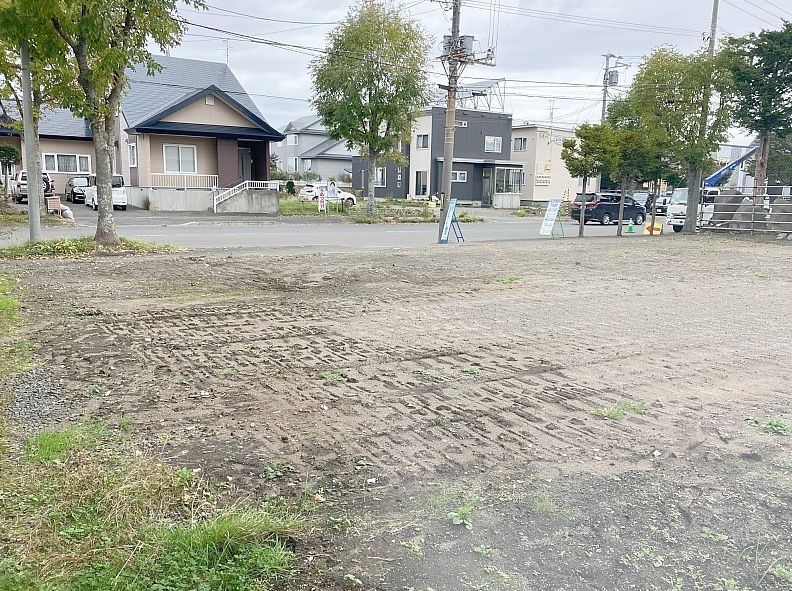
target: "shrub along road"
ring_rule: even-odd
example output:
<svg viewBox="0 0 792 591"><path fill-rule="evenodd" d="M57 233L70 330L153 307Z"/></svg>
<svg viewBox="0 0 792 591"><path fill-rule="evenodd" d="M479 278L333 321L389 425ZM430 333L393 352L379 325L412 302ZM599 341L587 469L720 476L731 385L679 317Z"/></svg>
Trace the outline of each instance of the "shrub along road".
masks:
<svg viewBox="0 0 792 591"><path fill-rule="evenodd" d="M792 275L789 245L678 237L672 240L638 240L626 251L623 240L474 244L467 247L378 250L339 254L206 251L174 254L4 262L5 273L25 287L22 337L32 343L39 366L5 383L16 431L32 431L90 417L168 462L227 485L222 499L244 498L259 502L282 495L299 511L311 510L315 529L284 532L285 545L296 552L298 569L288 589L543 589L775 590L788 588L792 577L792 543L788 526L792 502L792 413L788 393Z"/></svg>

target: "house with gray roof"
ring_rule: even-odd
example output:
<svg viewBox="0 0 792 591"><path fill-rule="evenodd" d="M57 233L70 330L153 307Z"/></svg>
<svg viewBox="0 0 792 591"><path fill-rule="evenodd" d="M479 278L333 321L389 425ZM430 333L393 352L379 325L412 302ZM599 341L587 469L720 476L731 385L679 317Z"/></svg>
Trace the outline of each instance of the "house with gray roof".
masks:
<svg viewBox="0 0 792 591"><path fill-rule="evenodd" d="M286 138L274 146L273 152L278 158L277 162L280 169L290 173L304 173L310 171L318 174L323 181L331 177L338 179L345 174L351 174L353 157L358 155L358 151L347 149L346 140L337 140L330 138L320 118L315 115L308 115L289 122L281 131Z"/></svg>
<svg viewBox="0 0 792 591"><path fill-rule="evenodd" d="M143 64L128 70L129 87L123 98L117 123L114 168L134 190L129 203L146 200L153 190L180 190L190 192L196 209L205 209L209 193L218 189L235 187L244 181L268 181L270 144L283 140L284 136L271 126L226 64L158 55L156 60L162 69L150 76ZM60 191L69 177L94 172L94 154L90 126L66 109L53 109L43 114L40 126L41 149L44 168L56 181L56 191ZM0 143L13 143L23 152L17 127L0 122ZM8 119L18 119L18 113L7 103L3 103Z"/></svg>

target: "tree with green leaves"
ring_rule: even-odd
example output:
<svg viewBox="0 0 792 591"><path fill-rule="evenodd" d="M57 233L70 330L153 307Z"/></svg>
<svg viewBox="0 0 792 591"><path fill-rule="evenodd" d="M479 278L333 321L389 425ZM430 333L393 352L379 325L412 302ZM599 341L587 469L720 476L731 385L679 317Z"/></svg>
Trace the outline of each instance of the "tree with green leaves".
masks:
<svg viewBox="0 0 792 591"><path fill-rule="evenodd" d="M412 126L420 111L430 101L430 88L426 71L429 41L419 24L405 16L403 12L381 0L362 0L349 11L345 20L329 34L327 52L311 64L315 108L333 139L346 139L348 147L358 147L368 162L368 192L367 215L373 216L377 167L388 161L400 162L404 160L400 148L401 142L409 142Z"/></svg>
<svg viewBox="0 0 792 591"><path fill-rule="evenodd" d="M685 231L694 233L700 196L701 174L711 155L725 138L732 119L728 101L731 91L731 75L723 59L718 56L712 58L704 53L686 55L670 49L659 49L646 59L636 77L627 98L633 101L643 129L651 131L653 136L666 138L669 159L686 169L689 186ZM704 112L709 115L705 118L701 117Z"/></svg>
<svg viewBox="0 0 792 591"><path fill-rule="evenodd" d="M770 142L773 147L768 156L766 177L768 185L782 185L787 186L792 185L792 134L781 137L771 134L770 138ZM745 171L755 177L756 173L756 160L755 158L748 161L745 166Z"/></svg>
<svg viewBox="0 0 792 591"><path fill-rule="evenodd" d="M3 201L7 204L9 193L8 187L9 179L9 174L11 167L21 162L21 155L18 149L13 146L0 144L0 171L3 175Z"/></svg>
<svg viewBox="0 0 792 591"><path fill-rule="evenodd" d="M69 108L76 116L85 118L91 126L96 155L97 200L99 213L95 238L100 245L112 247L119 244L113 216L111 178L117 119L123 94L127 86L126 69L140 63L152 74L159 68L148 47L151 42L163 52L177 45L185 29L184 23L178 19L177 0L76 0L70 3L59 0L13 0L18 19L31 29L30 37L46 62L51 65L54 76L53 92L62 106ZM185 0L186 5L203 8L203 0Z"/></svg>
<svg viewBox="0 0 792 591"><path fill-rule="evenodd" d="M613 174L617 171L619 163L619 147L616 135L612 128L607 124L602 125L582 124L575 132L575 137L564 139L561 156L571 176L582 179L582 194L579 221L579 237L583 237L584 233L587 183L590 178L602 173Z"/></svg>
<svg viewBox="0 0 792 591"><path fill-rule="evenodd" d="M759 148L757 152L755 170L755 195L761 195L768 180L768 160L772 135L780 139L792 135L792 68L792 23L787 22L781 30L764 30L757 34L751 33L746 36L728 39L723 53L733 78L734 93L731 104L734 110L736 124L758 134Z"/></svg>

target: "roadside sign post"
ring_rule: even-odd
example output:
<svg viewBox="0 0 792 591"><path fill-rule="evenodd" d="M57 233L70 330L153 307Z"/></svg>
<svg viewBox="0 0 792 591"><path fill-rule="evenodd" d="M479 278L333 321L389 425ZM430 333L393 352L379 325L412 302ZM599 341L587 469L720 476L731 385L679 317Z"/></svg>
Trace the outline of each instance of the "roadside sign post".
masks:
<svg viewBox="0 0 792 591"><path fill-rule="evenodd" d="M336 211L338 211L338 192L337 187L335 182L330 182L328 186L328 190L327 199L332 203L336 203Z"/></svg>
<svg viewBox="0 0 792 591"><path fill-rule="evenodd" d="M448 207L444 220L444 224L442 230L439 243L442 244L448 244L450 232L453 227L457 242L464 242L464 238L455 212L457 204L457 198L453 198L449 200Z"/></svg>
<svg viewBox="0 0 792 591"><path fill-rule="evenodd" d="M562 238L564 235L563 225L558 220L558 216L561 204L561 199L553 199L549 201L542 225L539 232L539 236L546 236L555 237L554 230L557 223L560 228Z"/></svg>
<svg viewBox="0 0 792 591"><path fill-rule="evenodd" d="M317 192L317 196L318 210L321 212L327 212L327 196L325 192L324 188L319 188Z"/></svg>

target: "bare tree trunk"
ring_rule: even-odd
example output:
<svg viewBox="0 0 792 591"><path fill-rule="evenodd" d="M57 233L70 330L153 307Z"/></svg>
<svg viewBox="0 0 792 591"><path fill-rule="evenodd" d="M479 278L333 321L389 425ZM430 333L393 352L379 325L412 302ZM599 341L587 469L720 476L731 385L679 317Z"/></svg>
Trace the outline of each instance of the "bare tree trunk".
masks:
<svg viewBox="0 0 792 591"><path fill-rule="evenodd" d="M698 208L701 195L701 168L695 167L690 167L688 174L688 194L683 233L688 234L695 234L697 226Z"/></svg>
<svg viewBox="0 0 792 591"><path fill-rule="evenodd" d="M627 177L622 176L621 181L621 192L619 210L618 215L617 236L622 236L624 211L626 194Z"/></svg>
<svg viewBox="0 0 792 591"><path fill-rule="evenodd" d="M579 220L579 238L583 238L584 236L585 219L586 205L586 192L588 180L588 177L584 175L582 181L582 197Z"/></svg>
<svg viewBox="0 0 792 591"><path fill-rule="evenodd" d="M117 247L120 243L115 226L112 199L112 156L114 148L113 117L108 118L101 118L93 122L92 128L96 155L96 180L98 215L97 227L95 235L95 239L98 244L105 247Z"/></svg>
<svg viewBox="0 0 792 591"><path fill-rule="evenodd" d="M368 161L368 176L367 199L367 205L366 214L369 218L373 217L374 213L375 193L376 177L377 157L374 155L370 155Z"/></svg>
<svg viewBox="0 0 792 591"><path fill-rule="evenodd" d="M754 205L762 205L764 201L764 196L766 193L768 158L769 158L770 136L769 130L763 130L758 134L759 144L759 148L757 152L754 181Z"/></svg>

